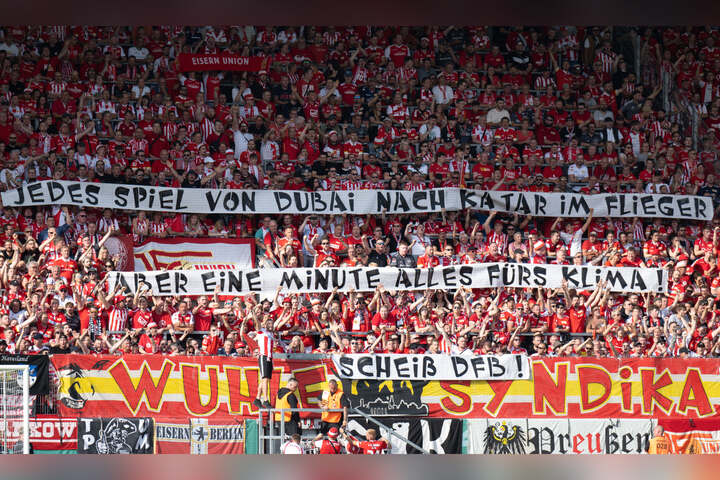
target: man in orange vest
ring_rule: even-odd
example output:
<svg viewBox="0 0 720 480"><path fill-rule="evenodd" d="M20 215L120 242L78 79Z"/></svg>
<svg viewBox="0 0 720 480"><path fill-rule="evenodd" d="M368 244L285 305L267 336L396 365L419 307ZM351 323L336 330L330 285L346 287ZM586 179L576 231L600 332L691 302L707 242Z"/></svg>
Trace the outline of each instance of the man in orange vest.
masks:
<svg viewBox="0 0 720 480"><path fill-rule="evenodd" d="M658 424L653 431L654 438L649 441L648 454L669 454L670 450L668 438L664 434L664 428Z"/></svg>
<svg viewBox="0 0 720 480"><path fill-rule="evenodd" d="M339 431L342 428L346 428L348 419L348 411L350 404L346 395L338 388L338 382L333 379L328 382L328 390L323 391L321 402L321 406L323 410L321 417L320 432L323 434L329 433L330 429L335 428ZM331 410L339 410L342 409L342 412Z"/></svg>
<svg viewBox="0 0 720 480"><path fill-rule="evenodd" d="M295 393L298 389L299 383L295 377L290 377L285 387L279 389L275 403L275 410L302 408L302 405ZM300 426L300 415L298 411L292 412L287 411L282 413L278 412L275 413L275 421L278 422L284 417L285 425L285 432L287 435L298 434L302 435L302 430Z"/></svg>

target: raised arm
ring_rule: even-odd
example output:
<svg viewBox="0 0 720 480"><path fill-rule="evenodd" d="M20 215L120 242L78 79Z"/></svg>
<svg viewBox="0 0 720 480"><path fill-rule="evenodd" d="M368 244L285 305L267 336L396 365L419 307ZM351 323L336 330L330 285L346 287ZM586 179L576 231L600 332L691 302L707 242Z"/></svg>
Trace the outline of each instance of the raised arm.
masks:
<svg viewBox="0 0 720 480"><path fill-rule="evenodd" d="M595 209L591 208L589 210L589 215L587 219L583 225L581 229L583 233L585 233L589 227L591 223L593 218L594 210Z"/></svg>
<svg viewBox="0 0 720 480"><path fill-rule="evenodd" d="M492 231L491 227L490 226L491 221L494 219L497 213L496 211L492 211L488 217L485 221L482 226L485 232L485 233L489 235Z"/></svg>

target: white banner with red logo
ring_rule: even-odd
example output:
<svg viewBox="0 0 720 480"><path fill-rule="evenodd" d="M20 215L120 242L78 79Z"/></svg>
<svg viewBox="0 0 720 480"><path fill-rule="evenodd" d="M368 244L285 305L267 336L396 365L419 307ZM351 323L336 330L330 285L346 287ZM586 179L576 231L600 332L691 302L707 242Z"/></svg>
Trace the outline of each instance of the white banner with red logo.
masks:
<svg viewBox="0 0 720 480"><path fill-rule="evenodd" d="M241 238L222 239L218 238L151 238L134 248L134 261L135 271L172 270L180 269L187 270L227 270L253 268L255 255L255 247L253 239Z"/></svg>
<svg viewBox="0 0 720 480"><path fill-rule="evenodd" d="M708 418L690 419L679 418L675 419L661 419L657 423L665 429L664 435L668 439L670 447L670 453L691 454L720 454L720 421L714 418Z"/></svg>
<svg viewBox="0 0 720 480"><path fill-rule="evenodd" d="M120 271L132 271L137 268L133 259L134 243L132 236L128 235L114 235L107 239L104 245L108 250L111 258L117 258L117 269Z"/></svg>

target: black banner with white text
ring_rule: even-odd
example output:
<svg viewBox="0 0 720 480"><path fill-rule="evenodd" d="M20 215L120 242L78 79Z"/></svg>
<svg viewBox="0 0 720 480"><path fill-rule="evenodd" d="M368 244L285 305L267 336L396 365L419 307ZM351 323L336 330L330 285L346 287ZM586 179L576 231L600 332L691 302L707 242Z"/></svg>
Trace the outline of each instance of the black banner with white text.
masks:
<svg viewBox="0 0 720 480"><path fill-rule="evenodd" d="M565 279L570 289L594 289L600 281L605 281L610 291L627 292L667 292L668 270L652 268L576 266L568 265L498 263L481 263L424 269L419 268L369 267L249 269L196 271L186 270L135 272L110 272L109 288L113 289L117 281L126 288L126 293L134 294L140 287L147 288L156 296L201 295L212 295L218 286L220 294L272 293L282 286L283 292L302 293L328 292L336 288L340 291L372 291L380 285L389 290L422 290L433 289L454 290L460 287L479 288L511 287L528 288L561 288Z"/></svg>
<svg viewBox="0 0 720 480"><path fill-rule="evenodd" d="M389 190L320 191L314 192L294 191L179 188L47 180L25 185L21 188L2 192L3 206L12 207L58 204L131 210L149 210L186 213L271 214L381 214L422 213L471 209L503 212L544 217L578 218L587 217L592 209L595 217L656 218L674 218L708 220L713 219L713 205L711 197L632 193L615 193L588 195L567 193L519 192L492 191L451 188L414 191Z"/></svg>
<svg viewBox="0 0 720 480"><path fill-rule="evenodd" d="M81 454L154 454L154 420L150 418L79 418L77 428L77 451Z"/></svg>
<svg viewBox="0 0 720 480"><path fill-rule="evenodd" d="M356 438L365 438L368 429L375 429L381 437L387 438L389 445L389 454L418 454L422 452L388 432L392 431L432 454L462 454L463 430L462 421L455 419L426 419L410 417L402 418L386 418L378 419L382 427L363 418L355 417L348 422L347 431Z"/></svg>

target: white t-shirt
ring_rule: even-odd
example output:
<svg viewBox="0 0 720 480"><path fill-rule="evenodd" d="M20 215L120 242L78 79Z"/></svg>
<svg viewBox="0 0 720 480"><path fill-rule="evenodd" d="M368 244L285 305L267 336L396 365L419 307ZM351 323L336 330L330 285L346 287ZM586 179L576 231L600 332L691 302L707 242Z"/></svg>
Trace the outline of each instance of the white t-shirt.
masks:
<svg viewBox="0 0 720 480"><path fill-rule="evenodd" d="M437 85L432 90L434 98L436 103L442 105L450 103L454 98L454 93L452 87L447 85L443 86Z"/></svg>
<svg viewBox="0 0 720 480"><path fill-rule="evenodd" d="M561 238L566 245L570 245L570 257L574 257L578 253L582 253L582 242L583 230L579 228L575 233L571 235L564 232L560 232Z"/></svg>
<svg viewBox="0 0 720 480"><path fill-rule="evenodd" d="M587 166L585 165L580 166L580 165L573 163L568 169L568 176L573 176L579 180L586 180L589 176L589 172Z"/></svg>
<svg viewBox="0 0 720 480"><path fill-rule="evenodd" d="M495 124L500 123L501 119L506 117L509 118L511 116L508 110L504 109L501 110L495 107L488 111L486 118L487 124Z"/></svg>
<svg viewBox="0 0 720 480"><path fill-rule="evenodd" d="M427 246L431 245L431 240L426 234L421 237L415 234L411 234L411 239L415 241L415 242L410 253L416 257L421 256L425 254L425 250Z"/></svg>
<svg viewBox="0 0 720 480"><path fill-rule="evenodd" d="M128 51L128 57L132 57L133 56L137 58L139 60L143 60L149 55L149 51L148 49L144 47L138 48L134 46L132 46Z"/></svg>
<svg viewBox="0 0 720 480"><path fill-rule="evenodd" d="M291 441L288 441L281 446L281 454L299 454L301 455L305 453L301 445L295 443Z"/></svg>
<svg viewBox="0 0 720 480"><path fill-rule="evenodd" d="M418 131L419 134L422 135L428 134L428 140L433 140L441 137L441 129L436 125L430 128L429 129L427 124L422 124Z"/></svg>

